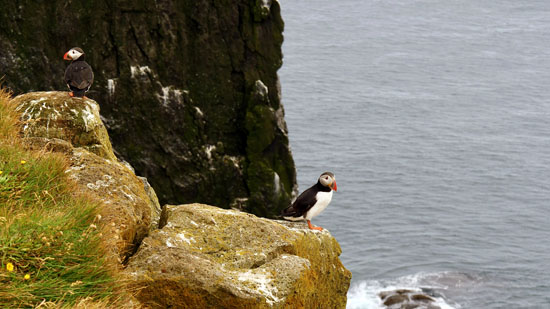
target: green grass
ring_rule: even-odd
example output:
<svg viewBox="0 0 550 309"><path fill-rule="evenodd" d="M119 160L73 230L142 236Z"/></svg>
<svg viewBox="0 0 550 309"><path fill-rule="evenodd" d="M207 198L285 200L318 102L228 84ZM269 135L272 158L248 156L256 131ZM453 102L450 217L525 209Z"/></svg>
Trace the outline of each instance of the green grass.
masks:
<svg viewBox="0 0 550 309"><path fill-rule="evenodd" d="M106 303L105 299L112 297L115 286L113 276L114 272L107 266L94 222L98 205L86 198L75 194L74 185L66 175L65 170L67 166L66 160L62 155L26 150L19 138L18 115L10 104L10 95L4 90L0 90L0 288L0 308L33 307L45 302L61 307L70 306L84 299L92 299Z"/></svg>

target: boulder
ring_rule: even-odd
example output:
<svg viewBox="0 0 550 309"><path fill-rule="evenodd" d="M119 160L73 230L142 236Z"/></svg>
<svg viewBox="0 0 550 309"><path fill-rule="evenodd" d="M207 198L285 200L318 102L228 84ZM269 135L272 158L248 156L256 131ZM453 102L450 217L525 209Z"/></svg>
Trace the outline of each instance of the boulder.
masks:
<svg viewBox="0 0 550 309"><path fill-rule="evenodd" d="M69 163L66 173L76 182L76 190L95 198L100 203L98 220L102 235L102 239L112 258L120 263L133 253L141 241L148 233L150 229L156 228L160 215L160 206L154 192L145 179L136 176L131 168L122 162L118 161L112 150L107 132L100 118L98 105L94 100L69 97L68 92L36 92L18 96L11 101L21 113L22 133L27 147L62 153L66 156Z"/></svg>
<svg viewBox="0 0 550 309"><path fill-rule="evenodd" d="M389 308L396 309L410 309L415 308L422 309L420 308L429 309L442 309L437 303L435 298L425 293L419 289L395 289L397 290L392 290L380 292L379 296L385 306Z"/></svg>
<svg viewBox="0 0 550 309"><path fill-rule="evenodd" d="M94 100L79 98L71 98L67 92L60 92L53 91L49 92L33 92L17 96L11 102L17 105L16 110L21 113L21 119L23 122L23 137L40 137L50 139L60 139L69 142L75 147L81 147L104 158L116 161L106 128L100 118L99 111L99 106Z"/></svg>
<svg viewBox="0 0 550 309"><path fill-rule="evenodd" d="M341 251L339 244L327 230L319 231L309 230L305 223L268 220L236 210L225 210L202 204L166 205L161 216L160 228L145 238L136 254L130 258L126 271L132 290L136 290L136 297L145 307L162 308L345 308L347 292L352 274L344 267L339 259Z"/></svg>
<svg viewBox="0 0 550 309"><path fill-rule="evenodd" d="M107 249L121 262L125 261L136 249L151 228L156 228L152 223L159 220L160 206L151 202L145 186L142 180L123 164L100 157L82 148L74 148L69 158L70 166L67 172L70 177L75 180L78 190L92 196L100 202L99 213L101 217L98 222L101 224L103 239Z"/></svg>

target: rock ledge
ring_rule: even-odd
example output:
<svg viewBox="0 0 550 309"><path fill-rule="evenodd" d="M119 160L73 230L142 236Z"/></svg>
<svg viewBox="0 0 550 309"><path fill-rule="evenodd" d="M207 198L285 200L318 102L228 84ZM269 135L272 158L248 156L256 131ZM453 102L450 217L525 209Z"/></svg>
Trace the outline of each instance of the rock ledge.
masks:
<svg viewBox="0 0 550 309"><path fill-rule="evenodd" d="M225 210L202 204L188 204L175 206L165 205L161 218L161 228L144 239L138 252L130 259L126 272L137 293L136 297L145 305L154 308L279 308L283 307L302 308L345 308L346 294L352 274L344 267L339 259L341 250L337 242L328 231L311 231L302 223L269 220L235 210Z"/></svg>

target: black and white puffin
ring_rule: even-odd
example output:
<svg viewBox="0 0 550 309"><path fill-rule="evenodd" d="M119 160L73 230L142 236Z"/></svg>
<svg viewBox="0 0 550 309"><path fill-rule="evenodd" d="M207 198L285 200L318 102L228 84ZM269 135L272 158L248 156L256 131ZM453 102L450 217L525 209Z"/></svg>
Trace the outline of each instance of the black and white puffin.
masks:
<svg viewBox="0 0 550 309"><path fill-rule="evenodd" d="M337 191L337 186L334 174L330 172L324 172L319 178L317 183L300 194L293 204L282 212L283 219L294 221L306 220L310 229L321 230L324 228L311 226L311 219L321 213L328 205L332 199L333 191Z"/></svg>
<svg viewBox="0 0 550 309"><path fill-rule="evenodd" d="M93 82L94 76L91 66L85 61L85 53L80 47L74 47L64 54L63 59L72 61L65 71L64 79L71 92L68 94L72 97L85 97L85 93L89 90Z"/></svg>

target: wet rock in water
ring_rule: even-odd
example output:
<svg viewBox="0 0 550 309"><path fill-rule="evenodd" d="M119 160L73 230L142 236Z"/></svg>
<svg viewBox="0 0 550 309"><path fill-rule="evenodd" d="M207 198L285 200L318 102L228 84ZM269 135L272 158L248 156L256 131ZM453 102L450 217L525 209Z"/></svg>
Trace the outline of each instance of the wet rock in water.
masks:
<svg viewBox="0 0 550 309"><path fill-rule="evenodd" d="M410 295L411 300L423 302L431 302L436 301L433 298L424 294L415 294L411 296Z"/></svg>
<svg viewBox="0 0 550 309"><path fill-rule="evenodd" d="M202 204L188 204L175 206L168 205L164 207L160 222L160 229L154 231L144 239L137 253L130 259L126 270L132 290L136 290L136 297L145 307L152 308L345 308L351 274L342 264L339 258L341 251L339 244L326 229L322 232L309 230L307 224L266 219L235 210L225 210Z"/></svg>
<svg viewBox="0 0 550 309"><path fill-rule="evenodd" d="M378 294L384 305L389 308L394 309L441 309L441 307L436 304L436 300L432 297L426 294L419 290L405 289L396 289L398 290L384 291Z"/></svg>

